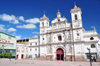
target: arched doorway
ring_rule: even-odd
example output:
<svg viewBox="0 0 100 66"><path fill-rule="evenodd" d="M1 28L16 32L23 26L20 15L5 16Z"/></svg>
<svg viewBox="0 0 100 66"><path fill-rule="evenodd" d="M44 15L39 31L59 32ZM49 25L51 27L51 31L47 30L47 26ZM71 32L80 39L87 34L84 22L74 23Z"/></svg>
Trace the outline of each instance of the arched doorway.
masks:
<svg viewBox="0 0 100 66"><path fill-rule="evenodd" d="M25 58L24 57L23 53L21 56L21 59Z"/></svg>
<svg viewBox="0 0 100 66"><path fill-rule="evenodd" d="M18 58L18 54L16 58L17 60Z"/></svg>
<svg viewBox="0 0 100 66"><path fill-rule="evenodd" d="M63 49L59 48L56 50L56 59L59 60L64 60L64 53Z"/></svg>

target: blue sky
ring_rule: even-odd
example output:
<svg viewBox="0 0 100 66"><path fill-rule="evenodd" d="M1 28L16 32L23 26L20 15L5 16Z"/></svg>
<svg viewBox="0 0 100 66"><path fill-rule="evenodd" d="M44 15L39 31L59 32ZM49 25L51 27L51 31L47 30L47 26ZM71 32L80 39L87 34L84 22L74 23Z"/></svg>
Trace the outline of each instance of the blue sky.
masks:
<svg viewBox="0 0 100 66"><path fill-rule="evenodd" d="M56 19L56 14L58 10L59 9L63 17L64 15L67 18L68 22L71 22L71 16L70 11L74 6L74 2L76 2L76 5L82 9L82 15L83 27L87 30L92 30L94 29L90 27L94 26L96 28L98 33L100 34L100 29L99 31L100 25L100 0L0 0L0 31L3 31L9 34L17 36L17 38L21 39L26 38L39 36L39 18L43 16L43 12L45 11L46 15L50 20L50 24L51 22L55 17Z"/></svg>

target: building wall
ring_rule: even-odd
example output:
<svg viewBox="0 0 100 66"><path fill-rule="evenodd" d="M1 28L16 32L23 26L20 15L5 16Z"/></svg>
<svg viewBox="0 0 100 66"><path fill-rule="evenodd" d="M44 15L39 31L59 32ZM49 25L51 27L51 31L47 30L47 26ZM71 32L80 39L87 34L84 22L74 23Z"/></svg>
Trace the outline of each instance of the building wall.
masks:
<svg viewBox="0 0 100 66"><path fill-rule="evenodd" d="M30 58L34 59L39 57L40 52L39 41L39 37L35 37L37 38L30 38L29 41L29 52L28 53L31 57Z"/></svg>
<svg viewBox="0 0 100 66"><path fill-rule="evenodd" d="M4 48L7 52L12 53L13 56L17 55L16 54L16 40L15 36L10 35L3 32L0 32L0 49L3 49ZM4 46L4 47L3 48L3 46Z"/></svg>
<svg viewBox="0 0 100 66"><path fill-rule="evenodd" d="M25 59L29 58L28 54L29 50L28 45L29 47L29 39L21 39L23 40L18 40L16 41L17 45L16 46L16 55L17 59ZM23 54L23 58L22 56Z"/></svg>
<svg viewBox="0 0 100 66"><path fill-rule="evenodd" d="M59 12L57 12L57 18L55 18L55 19L51 21L51 26L45 24L45 26L42 25L43 21L44 23L48 22L47 23L49 22L49 18L48 18L45 16L41 17L40 20L40 58L48 59L49 57L49 61L52 57L52 60L57 60L56 57L56 52L58 48L59 48L63 49L64 53L64 60L68 60L67 61L71 60L71 56L73 60L74 56L76 57L74 58L78 61L84 61L89 60L88 57L89 52L87 48L90 48L91 52L91 55L95 56L97 55L96 59L97 57L97 60L100 54L99 48L98 47L99 43L98 42L100 39L98 34L95 29L91 31L86 31L83 27L82 22L82 18L81 14L82 14L81 8L77 7L76 7L72 9L71 9L70 13L71 13L72 22L70 23L68 23L66 18L65 17L61 17L61 13ZM59 40L58 36L60 35L61 36L61 40ZM94 44L94 47L92 47L92 44ZM75 16L76 14L77 18ZM93 37L92 38L92 39L89 38Z"/></svg>
<svg viewBox="0 0 100 66"><path fill-rule="evenodd" d="M40 48L39 45L39 38L38 37L36 38L29 38L29 41L24 40L26 39L20 40L18 40L17 43L17 50L19 50L15 52L17 52L16 57L18 54L18 59L30 59L34 59L38 57L39 57L40 52L39 54L40 50L38 49ZM22 58L22 55L24 55L24 57ZM18 44L21 43L23 44Z"/></svg>
<svg viewBox="0 0 100 66"><path fill-rule="evenodd" d="M20 54L19 56L21 59L21 54L24 54L25 54L24 58L38 59L37 58L44 60L42 59L49 60L57 60L57 51L60 47L63 51L64 57L63 55L64 60L70 61L74 60L74 57L76 61L89 61L89 52L87 48L89 48L91 52L91 55L95 57L97 60L100 59L100 50L99 52L100 46L100 39L99 35L96 31L95 29L91 31L87 31L83 28L82 21L82 15L81 17L82 13L81 8L78 7L71 9L70 13L71 13L72 22L70 23L68 23L67 19L65 17L61 17L61 13L59 12L57 12L57 18L55 18L55 19L51 21L51 26L49 26L49 18L47 18L45 14L40 19L40 38L29 38L29 41L27 47L25 45L19 46L20 50L22 50L24 46L25 49L28 49L24 51L26 52L21 52L21 51L17 54ZM75 16L75 15L77 15L77 20ZM92 40L91 38L92 36ZM23 42L22 44L24 44Z"/></svg>
<svg viewBox="0 0 100 66"><path fill-rule="evenodd" d="M27 57L27 51L28 53L27 45L21 44L17 44L16 55L18 59L26 59ZM23 58L22 56L23 54Z"/></svg>

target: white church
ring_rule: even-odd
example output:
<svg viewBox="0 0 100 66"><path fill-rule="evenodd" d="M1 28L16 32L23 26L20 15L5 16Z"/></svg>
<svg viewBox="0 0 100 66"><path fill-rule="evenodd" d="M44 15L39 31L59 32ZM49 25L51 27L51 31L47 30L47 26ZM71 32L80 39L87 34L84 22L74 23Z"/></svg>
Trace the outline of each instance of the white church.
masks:
<svg viewBox="0 0 100 66"><path fill-rule="evenodd" d="M72 8L70 12L71 14L71 18L72 18L71 22L68 22L66 18L65 17L61 17L61 14L58 10L57 15L57 17L53 20L51 22L51 26L49 25L49 21L50 22L48 17L44 14L43 17L40 18L40 47L39 45L40 52L39 50L40 55L40 59L49 60L58 60L73 61L73 60L76 61L85 61L89 60L89 54L91 54L91 56L93 56L96 60L100 60L100 37L98 33L96 31L96 29L95 29L91 31L87 31L83 28L82 19L82 13L81 8L80 8L75 5L73 9ZM89 52L90 49L90 53Z"/></svg>

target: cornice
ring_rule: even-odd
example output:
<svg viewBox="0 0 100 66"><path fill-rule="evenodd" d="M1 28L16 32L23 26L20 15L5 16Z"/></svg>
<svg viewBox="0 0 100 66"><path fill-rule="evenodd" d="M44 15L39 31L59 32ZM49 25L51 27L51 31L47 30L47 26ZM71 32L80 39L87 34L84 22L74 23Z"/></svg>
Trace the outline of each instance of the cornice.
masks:
<svg viewBox="0 0 100 66"><path fill-rule="evenodd" d="M51 33L55 33L67 31L73 30L82 29L82 27L78 28L76 28L70 29L64 28L66 29L58 29L58 32L57 29L51 31L49 32L39 34L41 35L50 34Z"/></svg>

